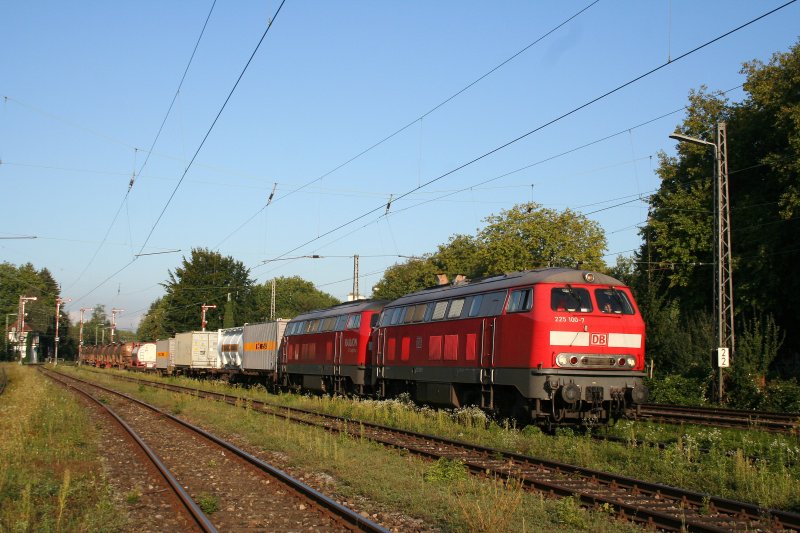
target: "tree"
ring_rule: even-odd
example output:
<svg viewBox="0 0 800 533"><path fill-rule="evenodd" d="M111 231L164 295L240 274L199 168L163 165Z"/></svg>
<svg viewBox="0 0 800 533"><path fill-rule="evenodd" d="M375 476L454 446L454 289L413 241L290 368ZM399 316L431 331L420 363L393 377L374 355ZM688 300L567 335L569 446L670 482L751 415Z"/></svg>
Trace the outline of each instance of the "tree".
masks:
<svg viewBox="0 0 800 533"><path fill-rule="evenodd" d="M488 224L474 237L463 235L454 235L447 244L439 246L437 252L431 256L411 260L388 269L376 286L374 293L376 298L391 299L434 285L436 274L445 273L451 279L459 273L474 278L547 266L577 267L599 270L606 269L602 259L606 244L604 233L597 223L568 209L562 212L543 208L533 203L527 203L488 217L483 221Z"/></svg>
<svg viewBox="0 0 800 533"><path fill-rule="evenodd" d="M137 331L137 339L144 342L168 338L170 335L165 326L167 306L165 298L162 297L155 300L150 306L147 312L140 322Z"/></svg>
<svg viewBox="0 0 800 533"><path fill-rule="evenodd" d="M309 281L305 280L298 276L292 277L279 277L275 279L275 288L276 318L292 318L304 312L333 306L342 302L329 294L319 290ZM257 316L259 321L269 319L272 294L272 282L270 281L255 287Z"/></svg>
<svg viewBox="0 0 800 533"><path fill-rule="evenodd" d="M59 287L49 270L45 268L38 270L30 263L17 267L8 263L1 263L0 268L0 308L4 315L18 312L19 296L37 297L35 301L28 302L25 309L26 315L25 320L26 328L30 327L32 334L27 336L30 343L35 335L39 337L39 354L42 359L54 353L55 337L55 300L59 295ZM62 309L60 323L63 327L59 333L66 339L69 333L69 322ZM69 355L73 348L69 342L60 343L60 350L64 347L64 355ZM10 324L14 324L20 317L13 316ZM5 318L3 322L5 328Z"/></svg>
<svg viewBox="0 0 800 533"><path fill-rule="evenodd" d="M569 209L560 212L542 207L534 203L525 203L486 218L487 226L479 232L477 253L483 276L540 267L564 267L600 270L605 267L602 257L606 247L605 235L599 224Z"/></svg>
<svg viewBox="0 0 800 533"><path fill-rule="evenodd" d="M789 52L775 54L768 65L755 60L744 65L746 100L732 105L720 94L707 94L704 88L690 93L686 117L678 127L682 133L712 141L716 123L724 120L727 124L727 135L734 297L737 309L751 308L757 317L773 316L776 326L787 333L783 353L776 362L786 366L786 361L800 350L800 333L794 326L800 322L800 306L785 304L787 295L800 294L800 279L795 273L800 255L797 238L800 233L800 46L798 42ZM678 157L660 156L659 174L662 180L658 193L651 197L650 216L642 232L644 242L637 256L639 263L637 277L657 279L658 289L678 303L684 316L711 310L713 299L713 212L712 197L714 154L711 148L682 143L678 147ZM743 326L741 315L736 314L737 330ZM656 277L652 275L660 271L665 275Z"/></svg>
<svg viewBox="0 0 800 533"><path fill-rule="evenodd" d="M168 281L162 285L166 288L163 326L166 333L170 335L180 332L196 330L200 329L201 304L216 305L216 312L207 314L207 329L217 329L223 326L223 312L229 294L237 312L234 316L234 323L239 324L254 321L258 315L253 287L254 282L249 276L249 272L240 261L206 249L196 248L192 250L190 258L183 257L181 266L168 273Z"/></svg>
<svg viewBox="0 0 800 533"><path fill-rule="evenodd" d="M430 258L408 259L405 263L393 265L386 270L382 278L375 286L373 290L373 297L377 299L393 300L401 296L436 284L436 274L443 272L433 262Z"/></svg>

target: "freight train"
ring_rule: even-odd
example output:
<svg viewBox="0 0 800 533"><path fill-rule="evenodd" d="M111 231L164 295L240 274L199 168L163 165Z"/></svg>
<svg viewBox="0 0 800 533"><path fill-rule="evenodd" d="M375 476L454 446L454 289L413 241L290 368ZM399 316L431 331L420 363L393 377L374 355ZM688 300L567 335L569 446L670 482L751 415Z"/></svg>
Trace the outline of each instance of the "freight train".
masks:
<svg viewBox="0 0 800 533"><path fill-rule="evenodd" d="M601 423L631 413L649 397L645 384L645 326L630 289L615 278L596 272L558 268L548 268L498 275L476 280L443 281L438 285L390 301L360 300L302 314L290 320L280 320L209 332L186 332L155 343L155 363L150 362L151 348L98 347L82 351L81 361L87 364L145 369L164 373L219 374L229 379L257 379L277 388L387 398L406 393L417 402L452 407L475 405L490 411L551 427L562 424Z"/></svg>

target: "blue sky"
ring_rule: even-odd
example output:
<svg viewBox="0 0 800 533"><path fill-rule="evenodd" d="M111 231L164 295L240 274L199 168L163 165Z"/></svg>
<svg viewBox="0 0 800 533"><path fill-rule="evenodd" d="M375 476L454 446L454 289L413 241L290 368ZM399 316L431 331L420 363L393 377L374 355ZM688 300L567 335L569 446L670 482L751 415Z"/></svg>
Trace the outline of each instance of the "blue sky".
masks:
<svg viewBox="0 0 800 533"><path fill-rule="evenodd" d="M742 84L741 63L754 59L766 60L797 42L800 3L793 4L477 162L393 203L387 217L379 206L502 145L778 6L783 2L601 1L420 121L421 116L582 9L592 2L287 1L157 225L156 221L280 3L220 0L215 6L180 93L146 166L142 169L213 2L4 2L0 24L0 237L35 235L37 240L0 239L0 260L49 268L60 283L71 314L98 303L125 310L118 325L133 329L152 301L164 292L160 285L194 246L211 248L242 261L260 283L276 276L299 275L342 300L352 288L353 254L360 254L361 292L368 292L386 268L408 256L430 253L457 233L474 234L487 216L531 199L549 208L579 210L606 229L609 263L639 247L638 227L647 217L646 195L657 189L657 152L675 153L669 135L684 116L679 112L641 127L633 127L685 106L690 89L728 90ZM409 123L409 128L332 173L341 164ZM553 156L618 132L614 138L542 163ZM118 273L135 255L178 249L180 253L142 256ZM269 259L312 254L323 258L262 262ZM377 212L328 235L330 231L375 208ZM131 175L142 170L123 203ZM728 93L733 102L744 97L739 88ZM273 202L262 210L276 182Z"/></svg>

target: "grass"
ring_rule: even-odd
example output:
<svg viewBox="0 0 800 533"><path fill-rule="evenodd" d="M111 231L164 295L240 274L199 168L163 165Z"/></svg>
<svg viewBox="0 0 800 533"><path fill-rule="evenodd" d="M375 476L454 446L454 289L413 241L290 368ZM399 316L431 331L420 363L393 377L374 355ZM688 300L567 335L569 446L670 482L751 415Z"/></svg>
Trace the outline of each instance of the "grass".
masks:
<svg viewBox="0 0 800 533"><path fill-rule="evenodd" d="M75 402L72 395L48 381L33 368L10 364L4 364L10 382L0 399L2 413L0 420L0 531L18 532L41 531L121 531L124 527L124 520L114 506L111 490L101 475L102 467L98 460L96 436L87 411Z"/></svg>
<svg viewBox="0 0 800 533"><path fill-rule="evenodd" d="M421 408L404 399L376 401L289 394L271 395L262 388L237 388L218 382L171 378L171 382L192 387L238 395L293 407L304 408L442 436L562 462L574 464L733 499L751 502L762 506L800 512L800 445L795 438L756 431L726 430L704 427L680 427L628 421L623 421L609 429L609 433L623 436L631 443L656 440L671 442L664 450L599 442L568 429L559 430L555 437L546 435L534 427L518 428L511 422L490 420L480 409L469 408L450 411Z"/></svg>
<svg viewBox="0 0 800 533"><path fill-rule="evenodd" d="M346 503L357 502L358 510L378 518L399 514L421 522L420 529L433 527L448 531L539 531L543 529L558 531L585 529L596 531L638 531L632 524L618 521L604 512L584 509L574 502L568 503L524 490L516 483L468 476L459 461L431 462L406 453L395 451L361 438L357 429L350 435L336 434L286 421L281 418L194 397L150 388L139 393L137 384L116 380L106 372L90 374L93 380L113 384L115 388L172 411L176 403L181 403L181 416L206 427L211 427L223 438L260 450L268 462L280 462L276 466L309 479L325 479L325 492Z"/></svg>

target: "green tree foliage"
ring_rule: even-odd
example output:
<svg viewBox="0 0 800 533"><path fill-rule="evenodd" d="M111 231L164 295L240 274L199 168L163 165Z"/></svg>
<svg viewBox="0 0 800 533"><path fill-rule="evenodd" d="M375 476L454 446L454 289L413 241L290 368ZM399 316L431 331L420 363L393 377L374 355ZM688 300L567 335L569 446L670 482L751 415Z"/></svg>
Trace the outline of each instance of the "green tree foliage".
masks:
<svg viewBox="0 0 800 533"><path fill-rule="evenodd" d="M757 61L746 63L741 71L748 78L744 85L747 96L741 103L731 104L720 94L707 94L704 88L690 93L687 114L678 130L687 135L713 142L717 122L726 121L733 265L734 299L737 309L750 309L763 325L771 314L778 329L787 333L784 348L776 363L796 373L797 365L788 363L800 349L800 306L786 302L800 293L800 278L795 273L800 256L797 238L800 233L800 43L787 52L775 54L768 64ZM658 172L662 182L659 190L651 199L650 218L642 231L643 243L638 255L637 287L649 280L656 286L652 290L665 295L668 302L677 302L682 317L698 313L710 313L713 306L713 218L712 192L714 165L714 149L680 142L676 158L661 154ZM737 312L736 331L744 331L742 317ZM712 338L708 350L716 344Z"/></svg>
<svg viewBox="0 0 800 533"><path fill-rule="evenodd" d="M312 283L297 276L292 277L279 277L275 279L275 296L276 318L292 318L299 314L309 311L333 306L342 302L329 294L319 290ZM271 297L272 299L272 281L255 286L256 305L258 320L269 320Z"/></svg>
<svg viewBox="0 0 800 533"><path fill-rule="evenodd" d="M392 300L404 295L436 284L436 274L444 271L439 269L429 257L421 259L409 259L404 263L394 265L386 270L382 278L373 288L373 297L377 299ZM458 271L458 267L454 265L453 270Z"/></svg>
<svg viewBox="0 0 800 533"><path fill-rule="evenodd" d="M30 262L18 267L6 262L0 264L0 307L4 328L6 315L18 312L19 296L37 297L37 301L31 301L26 304L26 328L30 327L34 334L28 336L29 344L37 334L39 338L39 356L41 360L54 354L55 338L55 300L59 295L59 286L47 268L37 270ZM61 339L59 346L59 356L70 357L74 351L74 347L69 340L70 322L62 307L60 315L60 324L59 335ZM9 316L9 326L19 319L15 316Z"/></svg>
<svg viewBox="0 0 800 533"><path fill-rule="evenodd" d="M487 224L477 236L481 275L488 275L541 267L567 267L599 270L605 268L602 257L606 247L605 235L599 224L569 209L560 212L555 210L543 208L535 203L525 203L484 219Z"/></svg>
<svg viewBox="0 0 800 533"><path fill-rule="evenodd" d="M217 329L222 327L224 310L229 294L237 312L234 316L235 323L240 324L254 321L257 317L255 293L248 269L239 261L204 248L195 248L188 259L184 256L180 267L168 272L168 281L162 285L166 288L163 307L163 331L169 335L185 331L200 330L202 304L217 306L216 310L207 313L207 329Z"/></svg>
<svg viewBox="0 0 800 533"><path fill-rule="evenodd" d="M439 246L435 254L396 265L387 270L375 287L374 297L384 299L392 299L436 284L436 274L444 273L452 280L458 273L472 278L549 266L558 267L580 267L588 269L606 270L602 257L606 244L605 236L598 223L568 209L562 212L543 208L535 203L525 203L484 219L486 225L476 236L454 235L447 244Z"/></svg>
<svg viewBox="0 0 800 533"><path fill-rule="evenodd" d="M139 324L137 332L137 340L145 342L168 338L170 335L165 326L166 322L166 315L167 307L165 298L159 298L150 305L147 313L142 319Z"/></svg>

